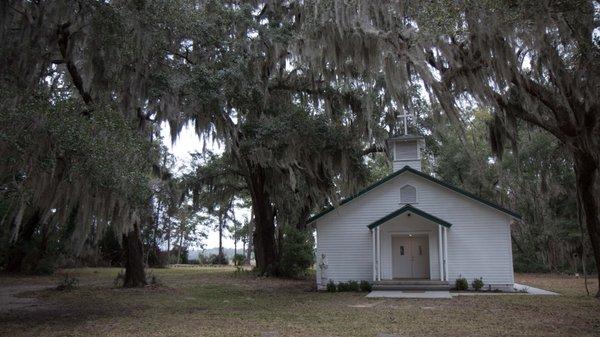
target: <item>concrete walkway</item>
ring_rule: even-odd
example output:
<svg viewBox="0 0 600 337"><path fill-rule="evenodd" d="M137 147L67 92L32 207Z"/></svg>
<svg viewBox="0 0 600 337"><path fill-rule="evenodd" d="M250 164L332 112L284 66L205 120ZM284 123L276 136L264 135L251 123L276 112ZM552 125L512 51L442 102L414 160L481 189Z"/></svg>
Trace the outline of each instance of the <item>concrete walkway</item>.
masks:
<svg viewBox="0 0 600 337"><path fill-rule="evenodd" d="M528 295L540 295L553 296L560 295L560 294L550 291L525 285L516 283L514 285L515 290L518 291L522 292L526 291Z"/></svg>
<svg viewBox="0 0 600 337"><path fill-rule="evenodd" d="M373 290L365 297L370 298L404 298L427 299L451 299L452 297L448 291L410 291L388 290Z"/></svg>
<svg viewBox="0 0 600 337"><path fill-rule="evenodd" d="M366 297L369 298L405 298L407 299L411 298L418 299L450 299L457 296L475 296L506 295L530 295L553 296L561 295L560 294L546 290L516 283L514 285L515 292L457 292L451 293L448 291L410 291L388 290L376 290L369 293Z"/></svg>

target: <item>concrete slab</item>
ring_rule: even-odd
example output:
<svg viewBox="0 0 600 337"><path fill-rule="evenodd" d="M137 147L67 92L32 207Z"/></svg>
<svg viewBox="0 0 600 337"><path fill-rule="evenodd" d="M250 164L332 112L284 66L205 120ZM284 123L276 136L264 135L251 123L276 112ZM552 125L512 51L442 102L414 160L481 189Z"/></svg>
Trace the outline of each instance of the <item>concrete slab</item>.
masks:
<svg viewBox="0 0 600 337"><path fill-rule="evenodd" d="M403 298L410 299L408 298L421 299L451 299L452 297L448 291L410 291L388 290L374 290L365 297L370 298Z"/></svg>
<svg viewBox="0 0 600 337"><path fill-rule="evenodd" d="M525 285L516 283L515 282L514 287L516 291L525 292L529 295L536 295L555 296L560 295L560 294L550 291Z"/></svg>

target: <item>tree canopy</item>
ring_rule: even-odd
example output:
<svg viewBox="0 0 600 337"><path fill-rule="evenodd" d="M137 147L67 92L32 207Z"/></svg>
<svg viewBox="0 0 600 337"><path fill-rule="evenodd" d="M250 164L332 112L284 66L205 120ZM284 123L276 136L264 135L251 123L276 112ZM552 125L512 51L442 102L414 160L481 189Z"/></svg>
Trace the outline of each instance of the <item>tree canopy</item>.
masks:
<svg viewBox="0 0 600 337"><path fill-rule="evenodd" d="M515 226L512 234L520 254L555 270L576 262L572 254L584 255L588 239L600 270L600 98L600 38L598 1L391 1L221 1L211 0L63 1L8 1L2 2L0 31L0 239L11 246L2 252L4 264L17 271L33 245L43 255L49 240L68 237L74 255L87 245L112 246L104 236L108 228L124 247L127 285L143 285L143 263L160 263L162 250L177 247L177 261L185 245L202 240L209 213L218 217L220 232L237 200L247 200L252 208L247 229L259 274L278 275L307 268L311 243L307 217L389 173L386 139L403 129L397 115L412 115L411 132L427 136L430 156L426 169L481 196L520 209L526 221ZM173 142L188 124L204 143L187 173L179 174L161 142L160 128L168 123ZM587 237L577 237L578 224L586 224ZM208 142L220 145L218 154L208 151Z"/></svg>

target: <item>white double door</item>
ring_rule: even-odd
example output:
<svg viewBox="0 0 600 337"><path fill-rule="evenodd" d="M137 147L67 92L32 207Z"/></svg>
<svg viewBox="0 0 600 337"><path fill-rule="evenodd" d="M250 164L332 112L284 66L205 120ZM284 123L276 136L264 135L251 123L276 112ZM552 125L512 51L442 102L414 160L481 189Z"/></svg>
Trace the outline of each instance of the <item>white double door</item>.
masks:
<svg viewBox="0 0 600 337"><path fill-rule="evenodd" d="M429 271L429 256L428 235L408 235L404 236L392 236L392 268L393 278L426 279L430 278Z"/></svg>

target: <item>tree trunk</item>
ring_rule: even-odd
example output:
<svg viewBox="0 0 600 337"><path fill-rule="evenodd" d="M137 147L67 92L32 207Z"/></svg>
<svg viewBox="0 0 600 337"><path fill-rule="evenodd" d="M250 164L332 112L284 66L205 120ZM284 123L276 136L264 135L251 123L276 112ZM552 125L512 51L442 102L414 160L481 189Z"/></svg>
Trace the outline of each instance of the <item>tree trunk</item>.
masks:
<svg viewBox="0 0 600 337"><path fill-rule="evenodd" d="M246 255L246 259L245 263L246 265L250 265L251 264L251 260L252 254L254 247L253 249L254 234L253 236L254 230L254 213L253 208L251 211L250 220L248 224L247 235L247 246L245 251Z"/></svg>
<svg viewBox="0 0 600 337"><path fill-rule="evenodd" d="M219 257L223 257L224 255L222 242L223 234L223 216L220 209L220 212L218 216L218 226L219 240L219 244L218 251Z"/></svg>
<svg viewBox="0 0 600 337"><path fill-rule="evenodd" d="M576 151L574 155L576 182L579 208L588 231L598 273L599 289L596 294L596 298L600 298L600 216L598 204L598 194L599 165L594 159L593 155L587 152L581 151Z"/></svg>
<svg viewBox="0 0 600 337"><path fill-rule="evenodd" d="M146 280L143 259L143 248L138 224L134 224L133 230L130 231L127 235L123 235L123 241L125 265L125 278L123 286L126 287L140 287L146 285Z"/></svg>
<svg viewBox="0 0 600 337"><path fill-rule="evenodd" d="M254 241L254 249L256 264L256 269L260 275L277 275L278 271L278 261L275 238L274 210L268 194L264 189L265 183L265 174L263 169L259 167L249 165L251 173L249 179L249 184L255 222Z"/></svg>
<svg viewBox="0 0 600 337"><path fill-rule="evenodd" d="M167 221L167 263L167 264L171 264L171 223L169 218Z"/></svg>
<svg viewBox="0 0 600 337"><path fill-rule="evenodd" d="M307 221L310 215L310 208L306 206L304 207L303 207L300 213L297 225L297 229L301 230L305 230L307 227Z"/></svg>
<svg viewBox="0 0 600 337"><path fill-rule="evenodd" d="M39 211L35 211L21 229L15 242L11 246L8 253L8 262L5 270L8 272L23 272L24 271L23 261L27 254L31 252L32 240L36 230L39 226L39 223L41 219L41 215Z"/></svg>
<svg viewBox="0 0 600 337"><path fill-rule="evenodd" d="M182 245L183 241L184 229L182 228L180 228L180 235L178 247L177 258L177 264L180 264L181 262L181 257Z"/></svg>

